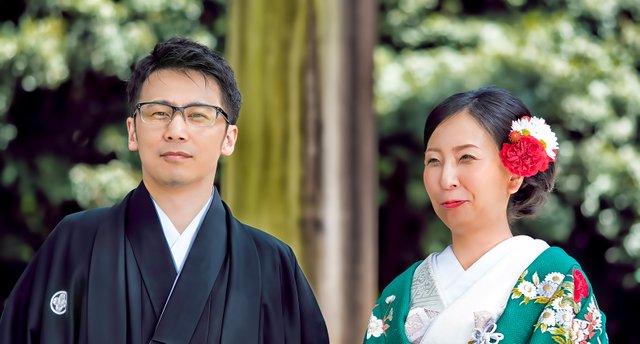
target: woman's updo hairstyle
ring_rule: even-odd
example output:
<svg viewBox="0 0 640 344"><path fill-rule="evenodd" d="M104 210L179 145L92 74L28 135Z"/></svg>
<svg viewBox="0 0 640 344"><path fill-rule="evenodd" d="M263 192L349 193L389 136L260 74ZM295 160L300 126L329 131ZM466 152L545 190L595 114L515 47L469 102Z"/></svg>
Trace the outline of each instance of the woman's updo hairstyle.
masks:
<svg viewBox="0 0 640 344"><path fill-rule="evenodd" d="M511 131L512 122L524 116L532 117L531 113L520 100L505 90L495 87L484 87L471 91L452 95L435 107L427 117L424 130L424 150L426 150L428 142L436 127L449 118L461 112L467 112L492 136L499 151L504 143L508 142L508 136ZM525 177L519 190L510 197L507 209L507 214L509 221L533 215L545 202L549 193L554 188L555 170L555 163L550 161L548 169L530 177Z"/></svg>

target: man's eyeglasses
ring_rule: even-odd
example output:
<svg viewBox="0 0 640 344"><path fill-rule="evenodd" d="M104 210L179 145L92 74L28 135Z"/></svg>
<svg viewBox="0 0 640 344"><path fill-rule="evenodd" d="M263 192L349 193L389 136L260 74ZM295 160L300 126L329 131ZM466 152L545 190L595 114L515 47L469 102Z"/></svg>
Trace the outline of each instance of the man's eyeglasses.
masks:
<svg viewBox="0 0 640 344"><path fill-rule="evenodd" d="M182 107L173 106L165 103L155 102L142 102L135 105L134 117L138 113L143 123L151 126L155 126L159 127L168 125L174 118L179 110L187 124L195 126L202 127L208 127L214 125L218 116L222 116L228 124L230 122L227 114L224 110L217 106L212 105L200 104L189 105Z"/></svg>

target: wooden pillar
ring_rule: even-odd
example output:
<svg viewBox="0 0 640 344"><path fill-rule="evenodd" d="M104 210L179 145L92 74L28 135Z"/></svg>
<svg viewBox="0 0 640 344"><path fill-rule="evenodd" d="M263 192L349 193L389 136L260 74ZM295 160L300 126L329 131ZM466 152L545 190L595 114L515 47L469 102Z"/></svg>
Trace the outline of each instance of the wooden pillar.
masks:
<svg viewBox="0 0 640 344"><path fill-rule="evenodd" d="M232 0L227 55L236 72L244 99L239 124L239 139L236 153L224 162L222 184L223 196L239 219L272 233L293 246L314 289L327 323L332 343L356 343L362 340L377 292L377 181L375 119L373 108L373 50L375 42L375 1L301 0Z"/></svg>
<svg viewBox="0 0 640 344"><path fill-rule="evenodd" d="M318 294L330 331L331 343L356 343L362 340L371 308L377 293L377 261L378 243L376 194L377 190L377 170L376 159L377 145L373 104L373 50L375 43L375 4L374 0L354 1L319 1L317 16L320 93L319 104L322 122L321 149L322 161L320 183L317 193L321 198L320 207L323 238L320 250Z"/></svg>

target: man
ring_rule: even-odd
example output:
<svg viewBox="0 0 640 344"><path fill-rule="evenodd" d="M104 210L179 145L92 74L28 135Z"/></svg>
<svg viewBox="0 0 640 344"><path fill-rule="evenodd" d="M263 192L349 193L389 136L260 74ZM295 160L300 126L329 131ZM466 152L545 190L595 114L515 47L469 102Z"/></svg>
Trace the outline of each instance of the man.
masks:
<svg viewBox="0 0 640 344"><path fill-rule="evenodd" d="M232 154L238 133L236 125L241 99L232 71L223 58L206 47L185 39L175 38L156 46L153 52L137 64L127 87L131 117L127 118L128 149L139 152L143 178L139 186L112 208L88 210L68 216L56 227L21 277L8 300L0 322L0 343L328 343L327 329L315 298L289 247L268 234L240 223L222 201L214 183L218 158Z"/></svg>

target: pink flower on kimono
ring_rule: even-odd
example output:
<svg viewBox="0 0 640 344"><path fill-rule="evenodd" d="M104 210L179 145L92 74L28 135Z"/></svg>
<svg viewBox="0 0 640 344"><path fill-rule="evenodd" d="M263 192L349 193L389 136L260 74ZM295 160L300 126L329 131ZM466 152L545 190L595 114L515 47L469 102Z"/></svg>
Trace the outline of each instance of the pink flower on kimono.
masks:
<svg viewBox="0 0 640 344"><path fill-rule="evenodd" d="M589 335L589 339L595 335L594 331L600 331L602 328L602 323L601 314L592 297L592 299L588 307L588 311L585 317L586 321L589 323L588 327Z"/></svg>
<svg viewBox="0 0 640 344"><path fill-rule="evenodd" d="M588 296L589 292L589 287L584 276L580 270L574 269L573 273L574 285L574 300L577 304L584 298Z"/></svg>
<svg viewBox="0 0 640 344"><path fill-rule="evenodd" d="M593 336L589 334L588 327L588 323L585 321L576 319L572 322L571 327L571 343L576 343L578 344L587 343L587 340Z"/></svg>

